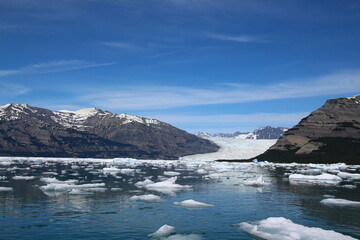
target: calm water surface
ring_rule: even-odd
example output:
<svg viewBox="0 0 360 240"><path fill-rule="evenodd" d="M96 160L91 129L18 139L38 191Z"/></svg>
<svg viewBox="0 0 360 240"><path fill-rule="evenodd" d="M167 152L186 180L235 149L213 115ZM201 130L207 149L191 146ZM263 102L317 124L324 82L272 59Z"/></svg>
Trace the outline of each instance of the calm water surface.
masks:
<svg viewBox="0 0 360 240"><path fill-rule="evenodd" d="M136 170L114 174L106 174L101 170L106 167L105 163L93 163L79 162L67 163L48 161L27 161L19 160L0 164L0 187L12 187L13 191L0 191L0 239L89 239L148 239L147 235L156 231L160 226L167 224L176 227L177 233L188 234L195 239L253 239L238 227L238 223L246 221L256 221L272 217L284 217L302 225L336 231L360 239L360 208L342 207L331 207L319 204L325 194L360 202L359 182L349 182L357 188L348 189L340 186L350 184L345 181L337 185L289 183L287 173L296 170L299 166L274 168L262 167L250 164L239 164L214 166L210 164L184 164L177 162L159 163L123 164L119 162L111 165L121 168L128 168ZM135 182L142 181L151 175L154 182L162 180L164 171L175 171L181 173L176 183L192 186L192 190L179 191L172 195L149 191L134 186ZM71 179L78 180L78 184L95 183L105 183L105 187L96 187L85 195L71 195L66 191L43 191L39 188L47 184L39 178L53 176L62 181ZM172 203L189 199L212 204L214 208L196 209L188 209ZM162 197L161 202L150 203L131 201L130 196L152 193ZM255 179L261 175L271 184L262 187L246 186L242 184L244 180ZM12 176L35 176L34 180L14 180ZM195 171L200 168L205 169L210 175L199 174ZM354 174L360 169L352 169Z"/></svg>

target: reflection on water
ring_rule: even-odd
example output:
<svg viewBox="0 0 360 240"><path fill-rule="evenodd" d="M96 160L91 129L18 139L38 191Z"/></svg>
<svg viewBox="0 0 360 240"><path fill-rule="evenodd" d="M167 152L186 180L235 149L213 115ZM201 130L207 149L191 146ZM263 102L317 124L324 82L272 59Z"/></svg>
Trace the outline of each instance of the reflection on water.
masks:
<svg viewBox="0 0 360 240"><path fill-rule="evenodd" d="M302 165L267 165L241 164L156 161L150 162L139 161L71 162L58 162L50 159L45 161L39 159L35 161L17 160L0 163L0 187L12 187L12 191L0 191L0 222L2 227L0 239L48 239L55 236L62 239L148 239L148 234L155 232L160 226L167 224L175 227L178 234L171 238L196 239L251 239L251 237L237 226L239 222L257 221L271 217L285 217L298 224L332 230L360 239L360 208L348 206L344 207L330 207L319 203L327 195L360 202L359 179L345 179L336 183L316 181L289 181L288 176L293 173L316 175L326 171L335 174L341 171L355 174L359 172L359 167L339 166L328 169ZM186 208L172 203L191 199L215 206L211 208ZM155 194L161 198L159 202L146 202L129 200L133 195ZM146 188L146 184L163 181L175 175L177 180L161 189ZM34 176L35 179L27 178L14 179L13 176ZM192 189L179 187L175 185L190 185ZM255 184L261 180L264 184ZM356 186L350 188L345 185Z"/></svg>

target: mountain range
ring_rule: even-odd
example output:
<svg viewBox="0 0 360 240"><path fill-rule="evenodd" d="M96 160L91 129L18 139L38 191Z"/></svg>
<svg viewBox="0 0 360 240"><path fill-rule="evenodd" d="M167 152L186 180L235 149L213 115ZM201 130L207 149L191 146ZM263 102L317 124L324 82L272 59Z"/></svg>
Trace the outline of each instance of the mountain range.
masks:
<svg viewBox="0 0 360 240"><path fill-rule="evenodd" d="M232 133L213 133L213 134L205 132L198 132L196 135L200 137L206 138L217 137L230 138L251 139L279 139L288 129L289 128L277 127L273 127L267 126L255 130L252 132L237 132L239 131Z"/></svg>
<svg viewBox="0 0 360 240"><path fill-rule="evenodd" d="M264 153L256 157L259 161L288 162L300 162L327 163L344 162L350 164L360 164L360 95L347 98L339 98L327 100L323 106L313 112L308 116L302 119L297 125L290 129L269 149Z"/></svg>
<svg viewBox="0 0 360 240"><path fill-rule="evenodd" d="M117 114L95 108L83 109L76 111L52 111L47 109L34 107L26 104L7 104L0 107L0 156L31 156L54 157L100 157L104 158L127 157L142 159L176 159L181 156L218 151L219 147L211 141L195 136L161 121L127 114Z"/></svg>

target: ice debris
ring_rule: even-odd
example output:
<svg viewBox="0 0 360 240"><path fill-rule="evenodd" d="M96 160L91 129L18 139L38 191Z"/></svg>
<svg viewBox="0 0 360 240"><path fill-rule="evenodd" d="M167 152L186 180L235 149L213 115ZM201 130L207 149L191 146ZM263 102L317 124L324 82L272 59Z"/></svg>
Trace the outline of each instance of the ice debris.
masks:
<svg viewBox="0 0 360 240"><path fill-rule="evenodd" d="M159 202L161 199L162 198L156 195L150 194L145 194L147 195L133 196L129 199L135 201L150 202Z"/></svg>
<svg viewBox="0 0 360 240"><path fill-rule="evenodd" d="M242 222L239 224L242 230L246 232L251 235L255 236L262 239L277 240L305 240L309 239L314 240L355 240L357 239L336 232L332 230L325 230L320 228L312 227L308 227L298 224L294 223L290 220L282 217L272 217L256 222L250 223L246 222Z"/></svg>
<svg viewBox="0 0 360 240"><path fill-rule="evenodd" d="M358 201L352 201L344 199L336 198L328 198L321 201L320 202L320 203L328 206L347 207L360 207L360 202Z"/></svg>
<svg viewBox="0 0 360 240"><path fill-rule="evenodd" d="M249 186L263 186L271 184L269 182L265 182L263 179L263 176L262 175L255 180L248 180L243 182L244 185Z"/></svg>
<svg viewBox="0 0 360 240"><path fill-rule="evenodd" d="M167 225L166 223L165 225L161 226L157 231L153 233L148 235L148 237L154 238L158 238L167 237L176 232L175 227Z"/></svg>
<svg viewBox="0 0 360 240"><path fill-rule="evenodd" d="M187 208L207 208L215 206L210 204L209 204L201 202L199 202L191 199L189 200L185 200L181 202L174 202L175 205L179 205Z"/></svg>

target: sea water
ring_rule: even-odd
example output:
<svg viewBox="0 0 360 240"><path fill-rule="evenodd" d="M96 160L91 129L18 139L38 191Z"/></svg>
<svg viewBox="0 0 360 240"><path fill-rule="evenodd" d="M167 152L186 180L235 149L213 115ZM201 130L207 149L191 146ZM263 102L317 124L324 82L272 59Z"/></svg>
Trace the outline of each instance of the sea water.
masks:
<svg viewBox="0 0 360 240"><path fill-rule="evenodd" d="M243 222L252 224L270 217L282 217L304 226L331 230L356 239L360 238L360 207L352 205L339 206L322 204L322 200L330 198L360 201L359 181L358 177L360 166L347 166L343 164L331 165L311 165L289 164L284 165L264 164L169 161L103 160L8 158L2 158L0 164L0 239L88 239L149 239L148 235L153 233L165 224L175 227L176 232L167 239L253 239L254 236L250 235L238 225ZM137 183L148 179L155 183L165 181L170 178L176 178L175 184L188 187L153 189ZM289 175L298 174L316 176L326 173L336 176L341 172L349 177L337 181L326 179L289 179ZM175 203L190 199L212 205L205 208L187 208ZM134 196L140 196L150 194L161 197L159 201L144 202L130 200Z"/></svg>

